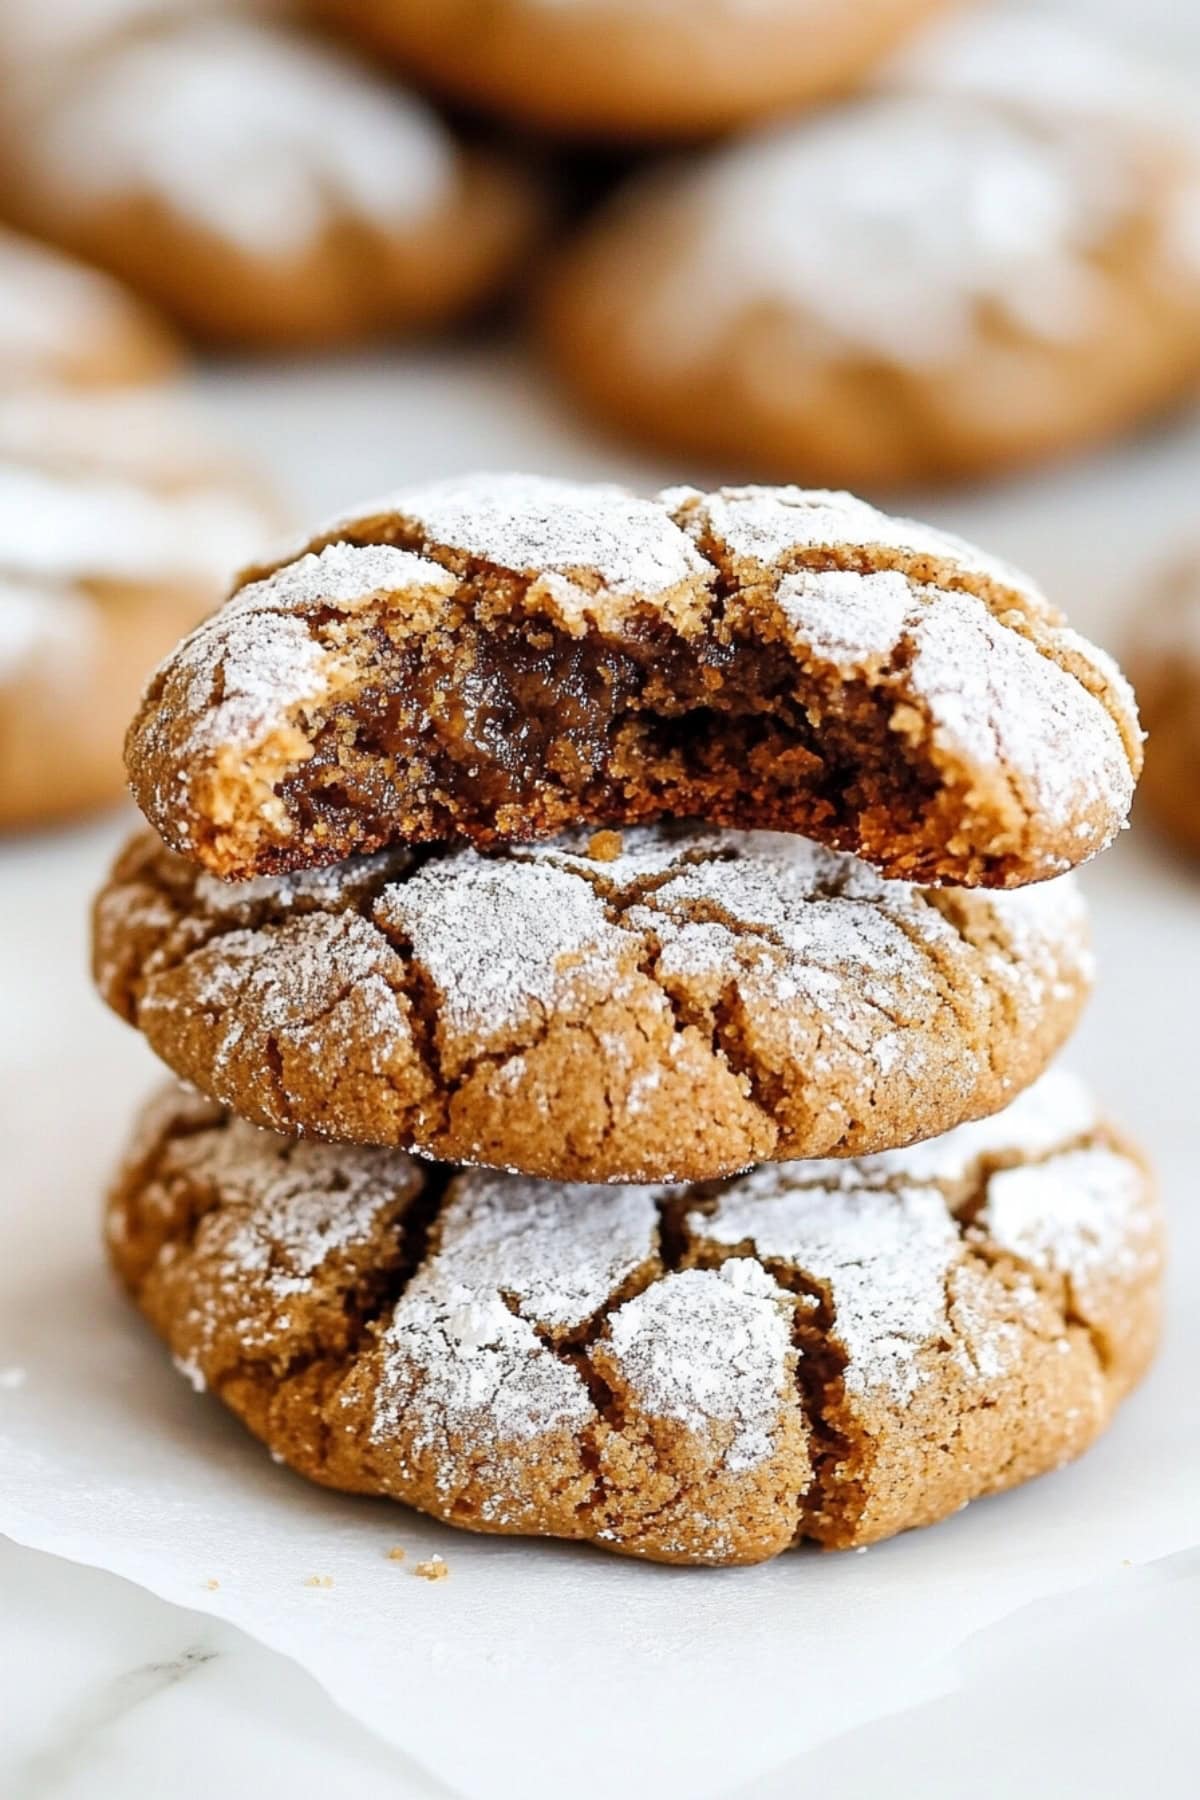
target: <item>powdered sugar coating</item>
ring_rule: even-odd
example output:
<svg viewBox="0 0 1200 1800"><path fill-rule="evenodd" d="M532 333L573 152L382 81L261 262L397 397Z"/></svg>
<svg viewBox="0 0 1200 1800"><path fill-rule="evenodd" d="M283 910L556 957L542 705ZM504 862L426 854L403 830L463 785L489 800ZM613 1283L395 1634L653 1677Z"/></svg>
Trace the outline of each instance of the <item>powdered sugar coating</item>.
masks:
<svg viewBox="0 0 1200 1800"><path fill-rule="evenodd" d="M769 1553L807 1535L829 1544L864 1542L952 1510L980 1493L1050 1466L1086 1445L1145 1363L1154 1336L1160 1226L1143 1171L1096 1126L1077 1139L1079 1093L1060 1081L1036 1096L1038 1152L1022 1150L1031 1126L995 1121L995 1161L976 1161L963 1186L878 1176L853 1163L835 1190L798 1163L699 1189L569 1187L512 1176L426 1171L403 1158L260 1135L175 1090L150 1109L109 1207L112 1254L190 1381L214 1386L287 1459L334 1485L392 1494L461 1525L586 1537L669 1559L713 1563ZM1059 1139L1047 1125L1061 1097L1067 1106Z"/></svg>
<svg viewBox="0 0 1200 1800"><path fill-rule="evenodd" d="M1071 879L1004 894L955 894L886 881L860 861L784 834L693 833L648 827L626 833L616 858L593 860L578 837L486 856L472 850L394 851L315 873L222 885L143 837L131 843L97 905L95 963L100 990L178 1072L265 1125L417 1147L444 1157L593 1181L717 1176L767 1155L824 1155L909 1140L1000 1105L1038 1073L1075 1018L1092 976L1085 909Z"/></svg>
<svg viewBox="0 0 1200 1800"><path fill-rule="evenodd" d="M1048 343L1085 341L1106 304L1105 278L1093 260L1141 200L1135 166L1119 136L1056 117L922 92L872 95L815 121L775 128L714 152L688 169L649 176L625 198L626 217L674 215L680 253L639 298L630 346L647 363L669 368L714 351L733 322L756 305L788 309L813 351L835 357L871 357L922 373L952 367L968 355L978 335L980 314L992 308L1012 330Z"/></svg>
<svg viewBox="0 0 1200 1800"><path fill-rule="evenodd" d="M637 784L662 759L670 772L657 804L667 813L692 811L688 754L669 748L712 693L718 728L738 737L760 663L773 693L762 697L785 767L812 765L746 811L870 854L892 874L1008 885L1055 874L1102 848L1126 817L1141 753L1134 699L1113 663L1071 632L1029 579L943 532L885 515L846 494L796 489L670 490L648 501L617 488L517 476L476 476L400 491L315 534L310 547L258 572L163 670L130 734L130 769L141 805L169 842L227 876L376 847L391 831L411 841L533 838L570 818L609 823L650 809ZM540 649L546 629L547 675L577 653L561 639L592 639L602 671L615 661L613 706L596 698L596 738L530 759L521 682L504 687L512 636ZM310 757L323 732L325 756L379 766L396 813L339 801L337 828L313 827L279 786ZM880 716L864 726L863 790L845 765L824 808L821 722L840 717L847 704ZM678 721L660 695L639 704L629 675L655 632L697 692ZM216 672L227 666L277 700L231 713ZM900 810L896 847L863 842L885 833L893 748ZM433 675L463 707L407 704ZM394 690L403 724L356 723ZM586 735L593 700L583 659L574 727ZM503 804L480 796L494 771L508 791ZM298 674L292 693L283 677L294 644ZM933 791L929 806L916 809L910 786Z"/></svg>
<svg viewBox="0 0 1200 1800"><path fill-rule="evenodd" d="M137 310L118 285L99 272L57 255L30 240L0 230L0 375L7 384L63 375L120 336L143 325Z"/></svg>
<svg viewBox="0 0 1200 1800"><path fill-rule="evenodd" d="M512 571L569 581L583 575L608 593L651 599L684 582L709 575L708 566L660 505L612 484L570 482L542 476L484 472L399 490L363 507L342 523L352 529L355 519L393 514L417 527L429 542ZM319 535L333 535L335 525Z"/></svg>
<svg viewBox="0 0 1200 1800"><path fill-rule="evenodd" d="M439 1011L437 1033L446 1043L477 1051L507 1040L537 1017L572 1005L573 995L608 991L630 958L628 938L608 921L603 903L588 883L545 863L496 861L465 849L421 868L408 882L385 890L375 908L374 918L389 935L410 943L415 961L435 989Z"/></svg>
<svg viewBox="0 0 1200 1800"><path fill-rule="evenodd" d="M457 169L451 141L435 115L418 97L384 83L336 50L247 21L222 18L179 23L174 29L116 42L89 63L85 74L45 109L31 148L42 175L75 204L148 194L254 257L301 253L341 219L365 220L382 229L403 230L422 223L453 195Z"/></svg>
<svg viewBox="0 0 1200 1800"><path fill-rule="evenodd" d="M788 1397L795 1357L791 1337L791 1301L758 1263L734 1260L715 1271L689 1270L669 1274L611 1313L605 1351L637 1406L651 1417L676 1421L701 1440L711 1433L731 1433L722 1457L722 1468L735 1474L769 1458Z"/></svg>
<svg viewBox="0 0 1200 1800"><path fill-rule="evenodd" d="M216 598L232 570L258 551L278 526L274 504L213 446L191 415L158 393L96 395L40 390L0 398L0 570L43 583L90 582L195 583Z"/></svg>

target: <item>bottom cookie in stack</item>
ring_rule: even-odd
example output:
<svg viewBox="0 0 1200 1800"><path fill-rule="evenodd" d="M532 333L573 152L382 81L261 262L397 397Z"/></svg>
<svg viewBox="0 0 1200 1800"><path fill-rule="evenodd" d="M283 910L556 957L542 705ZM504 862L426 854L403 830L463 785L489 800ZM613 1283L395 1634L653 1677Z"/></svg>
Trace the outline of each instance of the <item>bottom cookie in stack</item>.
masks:
<svg viewBox="0 0 1200 1800"><path fill-rule="evenodd" d="M419 1162L401 1151L328 1145L274 1136L175 1086L149 1105L109 1199L108 1245L124 1284L194 1384L211 1388L281 1460L329 1487L394 1497L465 1529L586 1539L626 1553L674 1563L750 1564L807 1539L834 1549L868 1544L1061 1465L1096 1439L1151 1360L1158 1332L1162 1262L1161 1222L1146 1170L1072 1077L1053 1070L997 1116L910 1148L855 1160L772 1164L708 1185L587 1187Z"/></svg>

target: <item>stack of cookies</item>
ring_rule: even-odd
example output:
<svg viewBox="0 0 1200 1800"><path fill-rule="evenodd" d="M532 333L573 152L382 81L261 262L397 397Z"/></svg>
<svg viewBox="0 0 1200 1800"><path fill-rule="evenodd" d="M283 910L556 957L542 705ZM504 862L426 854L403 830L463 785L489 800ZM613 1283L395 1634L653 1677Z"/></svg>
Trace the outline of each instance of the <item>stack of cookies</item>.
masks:
<svg viewBox="0 0 1200 1800"><path fill-rule="evenodd" d="M417 488L343 518L286 559L257 568L152 677L127 741L133 791L152 826L123 851L96 904L94 965L101 993L182 1079L148 1107L109 1199L108 1244L128 1290L196 1386L212 1388L283 1461L330 1487L392 1496L470 1530L579 1537L649 1559L706 1564L753 1562L798 1542L859 1547L1055 1467L1089 1445L1148 1364L1157 1338L1160 1224L1144 1166L1052 1059L1074 1026L1092 980L1086 917L1070 869L1108 843L1125 819L1141 759L1129 688L1024 577L958 541L837 494L786 489L672 490L646 501L615 487L484 476Z"/></svg>

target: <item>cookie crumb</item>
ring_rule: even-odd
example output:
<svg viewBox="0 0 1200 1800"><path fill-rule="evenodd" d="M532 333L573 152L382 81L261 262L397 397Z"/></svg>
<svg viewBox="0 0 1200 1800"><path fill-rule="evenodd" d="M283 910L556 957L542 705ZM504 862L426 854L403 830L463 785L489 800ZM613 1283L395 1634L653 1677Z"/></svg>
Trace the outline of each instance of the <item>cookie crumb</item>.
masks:
<svg viewBox="0 0 1200 1800"><path fill-rule="evenodd" d="M218 1579L209 1577L203 1584L206 1590L211 1591L219 1590L220 1584Z"/></svg>
<svg viewBox="0 0 1200 1800"><path fill-rule="evenodd" d="M449 1566L440 1555L435 1554L429 1560L418 1563L414 1566L413 1573L425 1580L433 1582L443 1580L449 1576Z"/></svg>
<svg viewBox="0 0 1200 1800"><path fill-rule="evenodd" d="M315 1574L307 1578L305 1585L309 1587L325 1589L331 1589L334 1584L333 1577L329 1575Z"/></svg>
<svg viewBox="0 0 1200 1800"><path fill-rule="evenodd" d="M592 833L588 843L588 855L591 860L604 863L615 861L621 856L623 848L622 833L613 830L603 829Z"/></svg>
<svg viewBox="0 0 1200 1800"><path fill-rule="evenodd" d="M406 1550L400 1546L394 1546L386 1552L388 1560L399 1561L404 1561L406 1557Z"/></svg>

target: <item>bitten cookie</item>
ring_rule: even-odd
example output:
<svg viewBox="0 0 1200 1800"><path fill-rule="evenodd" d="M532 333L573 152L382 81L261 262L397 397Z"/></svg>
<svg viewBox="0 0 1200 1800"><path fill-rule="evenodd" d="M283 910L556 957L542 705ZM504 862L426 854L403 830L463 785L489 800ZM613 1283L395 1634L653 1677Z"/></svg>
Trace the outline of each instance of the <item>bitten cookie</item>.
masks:
<svg viewBox="0 0 1200 1800"><path fill-rule="evenodd" d="M944 5L946 0L856 0L850 7L835 0L758 0L750 6L727 0L489 0L317 0L326 18L359 31L368 43L394 55L403 69L459 100L492 110L517 124L575 137L669 139L726 130L764 115L812 103L848 89L896 42Z"/></svg>
<svg viewBox="0 0 1200 1800"><path fill-rule="evenodd" d="M937 1520L975 1499L1058 1467L1090 1445L1147 1366L1157 1341L1162 1260L1159 1215L1141 1161L1099 1121L1089 1097L1069 1076L1050 1075L998 1117L910 1151L851 1163L786 1163L707 1188L577 1188L416 1164L399 1152L337 1149L265 1135L196 1097L172 1089L149 1107L109 1200L108 1245L122 1280L195 1386L211 1388L282 1461L335 1489L389 1495L469 1530L585 1539L624 1553L675 1563L749 1564L804 1541L845 1549Z"/></svg>
<svg viewBox="0 0 1200 1800"><path fill-rule="evenodd" d="M655 444L746 474L868 489L980 475L1098 442L1184 396L1200 372L1200 159L1182 128L1132 100L1129 65L1044 24L1005 20L974 25L893 73L892 86L839 109L719 148L704 158L636 176L567 250L545 290L544 333L552 359L583 403L613 424Z"/></svg>
<svg viewBox="0 0 1200 1800"><path fill-rule="evenodd" d="M616 825L665 816L799 832L862 856L895 878L1002 886L1046 878L1102 849L1125 819L1142 750L1131 694L1112 662L1073 633L1028 579L938 531L884 515L847 495L789 489L671 490L649 501L610 486L482 475L403 491L321 532L287 562L249 572L225 608L166 660L149 687L127 741L129 775L138 804L169 844L227 879L315 865L396 841L525 841L579 824Z"/></svg>
<svg viewBox="0 0 1200 1800"><path fill-rule="evenodd" d="M1144 613L1138 616L1129 652L1143 691L1148 738L1146 768L1142 794L1145 811L1164 834L1193 855L1200 856L1200 561L1192 560L1173 571Z"/></svg>
<svg viewBox="0 0 1200 1800"><path fill-rule="evenodd" d="M19 223L113 270L201 338L269 348L329 344L441 324L491 296L518 266L542 209L525 176L490 154L465 149L418 96L392 86L327 44L244 20L218 18L177 23L115 40L14 86L0 109L0 175L5 207Z"/></svg>
<svg viewBox="0 0 1200 1800"><path fill-rule="evenodd" d="M318 872L224 885L141 834L122 853L95 907L94 969L101 993L177 1074L253 1121L286 1131L417 1149L431 1155L570 1180L709 1179L768 1157L846 1155L892 1147L997 1109L1039 1074L1074 1025L1092 977L1084 908L1071 878L1002 895L887 883L862 864L794 837L642 829L484 855L472 850L392 851Z"/></svg>
<svg viewBox="0 0 1200 1800"><path fill-rule="evenodd" d="M0 229L0 391L39 381L86 387L122 386L157 380L175 371L181 352L165 324L107 276L46 249L24 237Z"/></svg>
<svg viewBox="0 0 1200 1800"><path fill-rule="evenodd" d="M115 800L124 789L120 750L123 727L155 657L216 602L229 569L258 549L279 529L281 514L272 498L240 467L203 437L189 416L156 393L87 394L26 388L0 399L0 827L24 826L58 818Z"/></svg>

